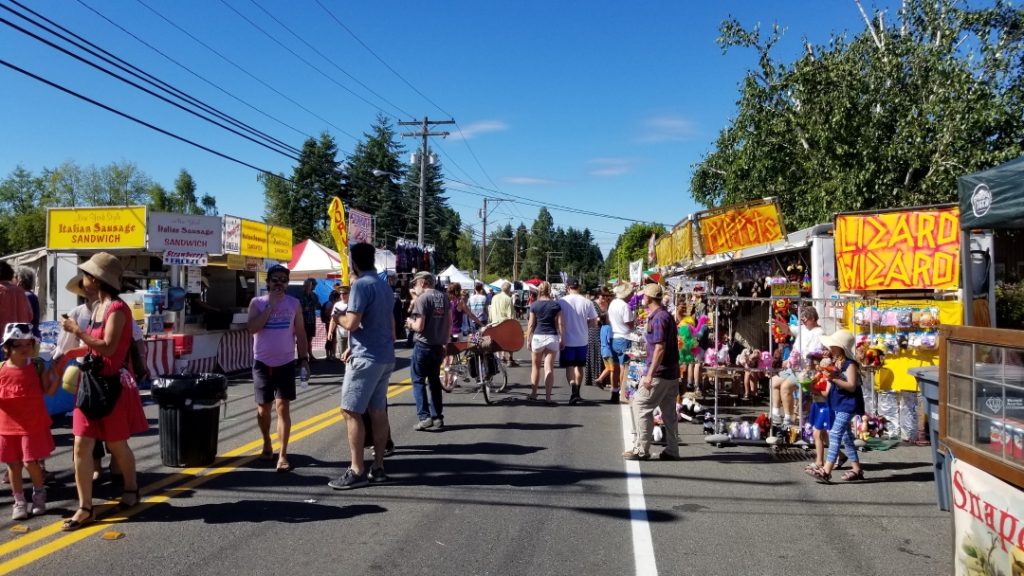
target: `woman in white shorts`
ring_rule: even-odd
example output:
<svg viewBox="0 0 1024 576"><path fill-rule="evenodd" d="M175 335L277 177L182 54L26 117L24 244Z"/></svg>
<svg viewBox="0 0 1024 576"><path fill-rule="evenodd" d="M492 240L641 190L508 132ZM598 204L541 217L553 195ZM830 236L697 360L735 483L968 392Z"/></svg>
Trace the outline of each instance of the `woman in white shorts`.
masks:
<svg viewBox="0 0 1024 576"><path fill-rule="evenodd" d="M536 401L542 365L544 370L545 400L549 405L554 404L551 397L554 379L554 364L556 355L562 347L563 322L560 305L551 298L551 285L546 281L539 284L537 300L530 306L528 318L527 337L530 342L532 355L531 372L531 393L528 399Z"/></svg>

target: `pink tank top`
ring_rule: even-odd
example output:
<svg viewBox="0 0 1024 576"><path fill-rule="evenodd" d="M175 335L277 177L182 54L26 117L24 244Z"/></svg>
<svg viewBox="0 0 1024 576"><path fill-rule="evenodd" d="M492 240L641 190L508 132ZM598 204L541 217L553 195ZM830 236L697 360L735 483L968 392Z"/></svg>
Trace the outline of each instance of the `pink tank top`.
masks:
<svg viewBox="0 0 1024 576"><path fill-rule="evenodd" d="M262 329L253 336L253 347L254 359L270 367L278 367L293 361L295 357L295 349L294 318L300 306L298 299L291 296L285 295L283 300L276 308ZM269 304L269 296L261 296L254 299L256 312L261 313Z"/></svg>

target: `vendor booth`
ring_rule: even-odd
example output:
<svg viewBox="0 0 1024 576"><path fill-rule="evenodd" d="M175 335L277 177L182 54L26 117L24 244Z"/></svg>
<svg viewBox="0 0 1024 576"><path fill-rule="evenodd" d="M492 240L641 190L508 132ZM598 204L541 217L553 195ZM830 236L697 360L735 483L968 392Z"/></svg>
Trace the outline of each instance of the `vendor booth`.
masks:
<svg viewBox="0 0 1024 576"><path fill-rule="evenodd" d="M259 293L262 272L271 264L289 260L292 243L289 229L231 216L185 215L148 211L144 206L124 207L50 208L47 213L48 303L54 319L77 305L76 297L62 289L77 272L76 266L97 251L110 251L123 262L126 291L122 294L147 337L147 365L153 375L184 372L199 373L212 371L231 372L249 368L252 364L251 337L245 328L248 302Z"/></svg>
<svg viewBox="0 0 1024 576"><path fill-rule="evenodd" d="M944 326L941 331L938 404L939 440L951 461L948 472L936 468L937 481L948 485L954 521L955 557L956 574L975 574L978 565L993 567L987 573L1019 574L1024 572L1024 438L1024 331L976 326L976 320L988 309L987 305L964 306L965 326ZM971 254L967 251L972 231L982 229L1024 229L1024 157L1000 166L960 178L958 184L965 301L973 302L977 286L971 280Z"/></svg>

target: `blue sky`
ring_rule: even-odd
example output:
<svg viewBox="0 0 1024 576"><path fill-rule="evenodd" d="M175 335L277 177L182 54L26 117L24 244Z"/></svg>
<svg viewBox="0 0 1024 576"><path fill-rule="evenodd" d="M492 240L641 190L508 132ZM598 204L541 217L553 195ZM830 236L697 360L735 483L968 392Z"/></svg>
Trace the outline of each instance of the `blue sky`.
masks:
<svg viewBox="0 0 1024 576"><path fill-rule="evenodd" d="M357 38L343 28L314 0L217 0L162 2L155 0L19 0L35 10L150 73L298 148L307 136L330 131L343 151L351 151L381 110L395 120L454 117L459 127L445 140L433 139L447 176L506 193L669 226L697 209L689 194L690 173L735 110L739 83L756 58L752 51L734 50L724 55L715 42L721 21L732 14L746 26L779 24L787 30L778 54L788 60L798 53L804 37L821 44L833 32L857 32L864 27L854 0L576 1L483 2L479 0L339 2L320 0ZM0 66L0 173L7 174L19 164L36 173L70 159L83 166L129 160L169 189L181 167L192 173L201 192L216 196L221 213L259 219L264 207L256 172L134 124ZM4 25L0 27L0 58L171 131L265 169L290 173L294 161L194 118L98 72ZM556 225L591 228L606 253L629 222L552 210ZM262 115L176 66L90 11L90 6L200 75L267 114ZM490 216L490 225L532 223L538 208L501 202ZM468 224L478 224L482 198L449 187L450 201ZM240 66L240 71L155 15L146 4ZM321 71L314 70L244 20L239 12ZM283 29L261 7L313 45L328 61ZM892 10L894 2L864 2L866 9L878 6ZM360 41L402 76L389 71ZM418 141L404 139L410 151Z"/></svg>

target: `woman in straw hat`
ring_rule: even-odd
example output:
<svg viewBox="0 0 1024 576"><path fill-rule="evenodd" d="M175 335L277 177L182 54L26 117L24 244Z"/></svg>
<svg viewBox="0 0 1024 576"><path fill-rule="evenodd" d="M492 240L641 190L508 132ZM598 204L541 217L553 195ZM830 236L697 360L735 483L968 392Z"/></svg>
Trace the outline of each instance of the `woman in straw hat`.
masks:
<svg viewBox="0 0 1024 576"><path fill-rule="evenodd" d="M78 407L73 411L74 457L76 486L79 498L79 509L61 526L64 531L76 530L94 519L92 506L93 450L96 441L105 441L123 476L124 489L120 504L121 508L130 508L138 503L140 496L137 483L134 455L126 442L131 435L146 431L148 427L137 388L124 370L132 342L132 314L127 304L119 298L122 288L122 264L113 254L100 252L79 266L82 290L88 299L96 299L89 327L83 330L77 322L69 318L64 319L62 328L79 338L85 347L68 354L72 356L90 352L102 358L101 376L121 375L122 391L111 413L99 419L89 419Z"/></svg>
<svg viewBox="0 0 1024 576"><path fill-rule="evenodd" d="M844 481L864 480L864 476L852 434L850 424L854 415L864 415L864 401L859 365L855 359L854 350L855 337L849 330L839 330L830 336L822 336L821 344L828 347L834 364L839 369L830 376L826 389L826 393L833 420L829 435L828 453L823 468L811 472L819 483L831 483L831 471L836 467L839 457L839 447L843 445L853 468L842 475Z"/></svg>

